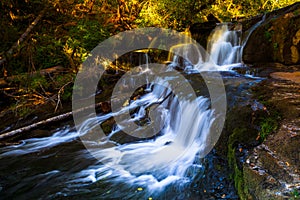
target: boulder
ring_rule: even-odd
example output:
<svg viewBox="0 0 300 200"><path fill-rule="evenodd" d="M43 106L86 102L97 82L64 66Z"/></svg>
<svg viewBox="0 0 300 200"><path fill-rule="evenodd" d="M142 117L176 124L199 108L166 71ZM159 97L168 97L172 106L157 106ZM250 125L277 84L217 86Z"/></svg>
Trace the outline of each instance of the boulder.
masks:
<svg viewBox="0 0 300 200"><path fill-rule="evenodd" d="M300 2L299 2L287 7L270 13L266 15L265 21L257 28L253 32L249 38L244 48L243 53L243 60L245 63L252 64L259 63L276 62L288 65L300 64Z"/></svg>
<svg viewBox="0 0 300 200"><path fill-rule="evenodd" d="M210 13L207 18L208 21L203 23L196 23L191 25L190 30L192 37L195 40L206 50L208 38L218 23L220 23L220 21L212 15Z"/></svg>

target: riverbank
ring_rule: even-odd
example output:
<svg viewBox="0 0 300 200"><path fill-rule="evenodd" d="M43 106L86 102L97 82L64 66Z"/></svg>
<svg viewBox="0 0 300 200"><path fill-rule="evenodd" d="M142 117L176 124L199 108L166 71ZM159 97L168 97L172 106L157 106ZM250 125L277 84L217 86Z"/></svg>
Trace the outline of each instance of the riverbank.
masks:
<svg viewBox="0 0 300 200"><path fill-rule="evenodd" d="M278 126L274 132L266 137L266 140L260 145L254 148L244 164L244 174L245 182L251 194L259 199L293 199L300 198L299 194L300 188L300 167L299 169L300 155L299 147L300 141L300 123L299 119L300 115L300 86L299 65L297 72L275 72L270 74L270 79L261 83L257 92L262 100L267 104L272 105L272 109L277 109L282 117L278 124Z"/></svg>

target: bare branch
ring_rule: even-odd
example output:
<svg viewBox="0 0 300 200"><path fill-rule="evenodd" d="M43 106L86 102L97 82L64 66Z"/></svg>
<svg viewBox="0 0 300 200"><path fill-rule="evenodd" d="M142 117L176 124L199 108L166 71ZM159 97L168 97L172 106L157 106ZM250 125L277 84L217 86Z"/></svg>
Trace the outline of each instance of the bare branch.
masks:
<svg viewBox="0 0 300 200"><path fill-rule="evenodd" d="M14 44L6 53L6 55L12 55L15 49L16 50L20 45L26 38L33 29L38 23L44 15L47 9L47 7L45 8L41 11L37 17L29 26L26 30L21 36L15 44L14 42ZM6 62L6 58L2 58L4 59L0 60L0 66Z"/></svg>
<svg viewBox="0 0 300 200"><path fill-rule="evenodd" d="M93 107L93 106L96 108L101 108L103 112L107 112L107 108L108 102L101 102L91 106L85 107L77 110L73 112L69 112L44 120L38 122L21 128L15 130L9 131L11 132L4 133L0 135L0 141L3 140L10 138L14 136L19 135L24 133L42 126L44 126L54 122L58 122L69 118L72 117L73 113L82 112Z"/></svg>

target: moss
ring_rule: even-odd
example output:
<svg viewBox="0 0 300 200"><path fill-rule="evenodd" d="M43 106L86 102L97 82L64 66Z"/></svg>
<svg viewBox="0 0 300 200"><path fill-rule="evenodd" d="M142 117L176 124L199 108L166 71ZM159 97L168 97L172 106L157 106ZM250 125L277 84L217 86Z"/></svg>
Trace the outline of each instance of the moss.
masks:
<svg viewBox="0 0 300 200"><path fill-rule="evenodd" d="M228 139L227 154L229 165L233 172L231 175L232 180L234 180L235 187L240 198L243 199L248 199L251 197L248 191L247 185L245 184L243 175L243 171L242 167L240 163L237 159L238 157L237 152L238 154L238 144L242 144L249 147L257 143L256 139L258 131L255 128L255 126L253 126L255 114L254 113L250 106L242 107L236 106L238 107L233 108L227 116L226 123L226 130L231 133Z"/></svg>
<svg viewBox="0 0 300 200"><path fill-rule="evenodd" d="M250 131L245 128L235 128L233 132L231 136L230 134L228 145L228 159L230 167L233 169L233 173L231 177L234 181L235 187L237 191L239 196L242 200L251 198L250 193L249 195L248 189L244 181L243 174L243 169L239 167L238 162L236 158L236 150L237 146L236 146L238 142L247 140L249 132Z"/></svg>
<svg viewBox="0 0 300 200"><path fill-rule="evenodd" d="M275 51L278 51L279 49L279 45L276 41L273 45Z"/></svg>
<svg viewBox="0 0 300 200"><path fill-rule="evenodd" d="M292 13L296 16L300 15L300 10L296 10Z"/></svg>
<svg viewBox="0 0 300 200"><path fill-rule="evenodd" d="M274 115L263 119L262 120L260 123L260 134L259 132L261 142L265 140L269 134L270 134L278 129L278 121L277 123L278 117Z"/></svg>
<svg viewBox="0 0 300 200"><path fill-rule="evenodd" d="M112 118L102 123L101 126L102 129L105 134L108 134L112 132L113 126L115 122L114 119L113 120Z"/></svg>
<svg viewBox="0 0 300 200"><path fill-rule="evenodd" d="M15 110L15 114L19 117L22 118L27 116L32 113L32 109L28 107L24 106L20 107L19 110L16 106Z"/></svg>
<svg viewBox="0 0 300 200"><path fill-rule="evenodd" d="M279 124L278 124L282 117L279 110L278 109L278 103L274 102L270 95L272 95L272 89L271 89L267 87L261 87L266 84L264 83L260 84L260 89L255 89L253 90L254 94L254 98L258 99L258 101L264 105L264 110L267 111L263 113L259 116L258 116L256 124L257 123L258 124L260 131L259 129L260 142L263 142L267 137L269 135L274 132L278 129Z"/></svg>
<svg viewBox="0 0 300 200"><path fill-rule="evenodd" d="M298 190L296 189L294 189L291 193L292 198L289 198L291 199L289 200L300 199L300 194Z"/></svg>
<svg viewBox="0 0 300 200"><path fill-rule="evenodd" d="M272 38L272 33L269 31L265 31L264 33L265 39L270 42L271 42Z"/></svg>

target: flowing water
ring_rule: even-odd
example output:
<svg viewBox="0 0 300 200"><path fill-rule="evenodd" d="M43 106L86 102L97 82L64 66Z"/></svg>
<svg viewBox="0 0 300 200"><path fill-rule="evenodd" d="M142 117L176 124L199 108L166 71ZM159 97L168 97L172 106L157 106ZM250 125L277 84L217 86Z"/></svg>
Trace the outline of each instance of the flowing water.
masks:
<svg viewBox="0 0 300 200"><path fill-rule="evenodd" d="M197 93L196 97L190 94L180 98L173 94L166 83L170 80L181 83L183 92L185 84L181 82L180 75L175 75L171 77L166 75L156 80L156 84L148 83L139 98L129 101L120 110L106 114L101 114L84 122L78 131L70 125L53 131L52 135L48 137L27 139L16 145L0 148L0 199L145 199L216 199L220 198L237 199L232 183L227 177L218 170L213 169L215 165L226 165L226 161L215 157L214 150L207 155L208 141L213 133L212 125L217 119L207 94ZM239 31L230 31L227 25L221 25L214 31L209 44L209 49L213 65L219 66L219 70L227 70L231 67L241 63L240 53L241 47ZM131 123L149 125L156 120L163 123L156 134L142 139L132 136L128 139L122 130L122 126L115 125L107 136L99 141L90 140L85 136L93 133L94 128L116 117L121 116L129 110L131 117L127 119L121 118L124 124ZM173 61L166 70L166 74L177 66L183 69L183 74L194 74L198 70L206 71L210 70L203 55L191 47L174 47L181 51L196 51L197 57L187 55L186 59L180 60L175 54ZM152 73L146 62L146 67L137 75ZM86 149L81 140L83 138L90 148ZM124 87L133 83L127 82L123 82ZM143 126L138 132L143 132ZM227 172L224 166L223 173Z"/></svg>
<svg viewBox="0 0 300 200"><path fill-rule="evenodd" d="M237 64L241 63L241 58L240 54L241 48L241 38L242 34L241 30L229 30L229 28L228 24L219 24L221 25L217 26L211 35L209 40L207 49L212 59L217 65L222 66Z"/></svg>

